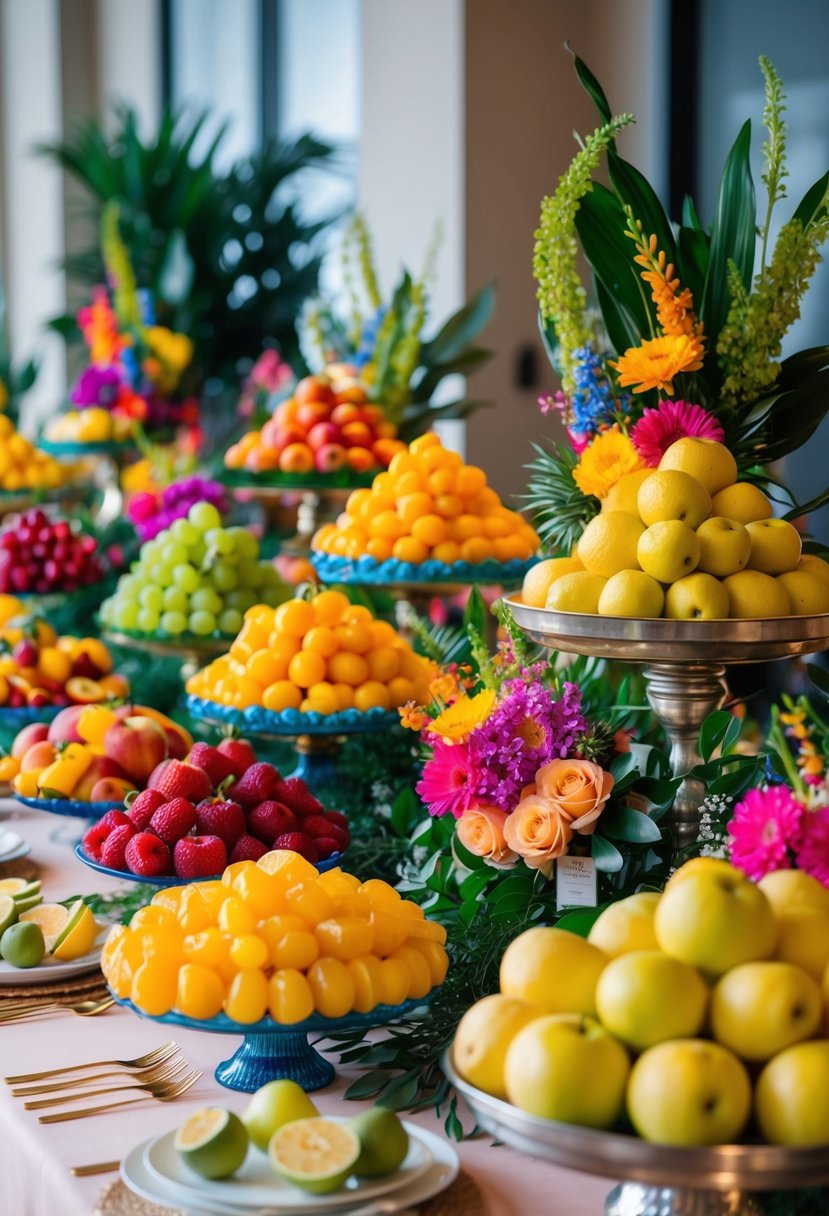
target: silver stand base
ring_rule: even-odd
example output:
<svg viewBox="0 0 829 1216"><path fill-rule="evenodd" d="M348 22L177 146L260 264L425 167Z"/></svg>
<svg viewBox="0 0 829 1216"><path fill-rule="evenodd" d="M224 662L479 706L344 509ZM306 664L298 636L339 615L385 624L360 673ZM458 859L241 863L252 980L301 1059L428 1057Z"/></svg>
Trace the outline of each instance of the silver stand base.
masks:
<svg viewBox="0 0 829 1216"><path fill-rule="evenodd" d="M721 1192L654 1187L633 1183L623 1183L609 1193L605 1208L606 1216L760 1216L760 1209L753 1200L744 1193L739 1191Z"/></svg>

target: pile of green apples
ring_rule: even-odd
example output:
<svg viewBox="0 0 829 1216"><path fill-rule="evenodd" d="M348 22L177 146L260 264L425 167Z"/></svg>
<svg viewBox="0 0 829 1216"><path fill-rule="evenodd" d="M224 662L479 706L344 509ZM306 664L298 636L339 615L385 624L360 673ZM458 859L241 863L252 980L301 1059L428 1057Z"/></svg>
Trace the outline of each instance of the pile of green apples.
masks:
<svg viewBox="0 0 829 1216"><path fill-rule="evenodd" d="M472 1085L538 1117L596 1128L630 1128L647 1141L676 1146L701 1146L732 1143L747 1135L773 1144L803 1147L829 1144L829 890L801 870L780 870L755 883L726 861L707 857L691 860L675 872L662 893L642 892L610 905L596 919L587 938L553 927L533 927L512 941L500 961L500 993L483 998L463 1015L453 1044L455 1069Z"/></svg>

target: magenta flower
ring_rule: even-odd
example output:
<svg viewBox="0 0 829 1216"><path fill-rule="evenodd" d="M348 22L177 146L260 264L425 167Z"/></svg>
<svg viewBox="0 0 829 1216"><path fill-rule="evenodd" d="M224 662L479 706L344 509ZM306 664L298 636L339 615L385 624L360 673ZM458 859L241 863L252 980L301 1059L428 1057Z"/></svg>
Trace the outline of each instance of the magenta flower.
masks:
<svg viewBox="0 0 829 1216"><path fill-rule="evenodd" d="M760 789L751 789L735 807L733 817L726 827L733 841L730 847L731 861L754 881L775 870L791 868L794 851L800 839L802 825L806 812L787 786L780 784Z"/></svg>
<svg viewBox="0 0 829 1216"><path fill-rule="evenodd" d="M116 368L92 366L82 372L71 394L72 403L82 408L89 407L109 408L114 405L123 382Z"/></svg>
<svg viewBox="0 0 829 1216"><path fill-rule="evenodd" d="M432 755L425 765L420 781L416 784L416 792L426 806L430 815L437 817L450 814L459 819L468 810L479 803L474 791L481 777L471 757L468 742L451 744L440 741L433 744Z"/></svg>
<svg viewBox="0 0 829 1216"><path fill-rule="evenodd" d="M661 400L656 409L646 407L641 418L631 429L630 438L648 468L658 466L666 450L676 441L685 437L697 437L720 441L724 438L724 430L714 416L700 406L680 400Z"/></svg>
<svg viewBox="0 0 829 1216"><path fill-rule="evenodd" d="M807 872L825 886L829 887L829 808L824 807L812 812L805 812L802 819L800 839L796 851L796 861L797 867Z"/></svg>

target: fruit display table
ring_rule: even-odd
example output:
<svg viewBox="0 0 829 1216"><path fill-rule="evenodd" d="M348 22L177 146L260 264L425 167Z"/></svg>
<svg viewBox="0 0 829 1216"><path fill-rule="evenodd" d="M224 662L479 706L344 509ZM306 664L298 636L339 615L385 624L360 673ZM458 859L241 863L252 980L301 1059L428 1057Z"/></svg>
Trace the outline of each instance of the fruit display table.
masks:
<svg viewBox="0 0 829 1216"><path fill-rule="evenodd" d="M64 1216L90 1216L104 1187L116 1177L112 1174L83 1178L70 1177L69 1167L121 1159L139 1142L167 1127L174 1128L199 1107L218 1102L241 1113L249 1097L223 1089L212 1077L223 1047L219 1037L180 1027L168 1030L116 1006L93 1019L53 1014L0 1027L4 1073L56 1067L74 1062L133 1057L154 1048L172 1034L190 1064L203 1070L202 1079L182 1098L169 1106L148 1101L101 1116L52 1126L39 1124L34 1111L25 1111L4 1084L0 1088L0 1211L26 1216L57 1212ZM602 1180L553 1166L503 1146L494 1151L488 1135L458 1145L463 1170L472 1177L484 1199L478 1216L514 1216L544 1212L551 1216L599 1216L608 1184ZM68 842L80 826L5 801L0 803L0 824L7 823L33 845L31 856L50 898L63 899L72 894L113 890L119 884L79 865ZM323 1114L353 1114L354 1105L343 1100L343 1091L354 1076L343 1075L330 1087L313 1096ZM412 1115L414 1123L441 1133L443 1128L431 1111ZM472 1127L472 1118L464 1112L465 1126Z"/></svg>

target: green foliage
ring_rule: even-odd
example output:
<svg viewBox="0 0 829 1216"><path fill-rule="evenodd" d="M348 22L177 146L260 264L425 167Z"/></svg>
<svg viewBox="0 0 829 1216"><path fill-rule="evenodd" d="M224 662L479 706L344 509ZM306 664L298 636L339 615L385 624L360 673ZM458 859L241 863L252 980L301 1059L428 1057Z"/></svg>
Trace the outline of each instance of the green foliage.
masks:
<svg viewBox="0 0 829 1216"><path fill-rule="evenodd" d="M62 140L39 149L85 189L96 235L95 243L66 260L69 279L88 288L105 280L97 232L102 208L111 200L119 201L121 232L140 286L154 291L159 322L191 336L196 346L191 388L213 376L236 388L241 364L257 355L266 339L276 340L287 359L298 359L295 320L305 299L316 289L320 261L317 239L333 217L310 224L287 195L301 171L333 167L333 147L306 134L292 141L268 144L261 152L220 171L215 162L226 132L222 125L205 150L195 152L210 117L207 111L192 115L166 108L155 133L146 141L140 136L135 112L120 104L115 111L115 129L110 137L96 120L78 120ZM64 333L72 330L71 317L57 322Z"/></svg>
<svg viewBox="0 0 829 1216"><path fill-rule="evenodd" d="M598 499L583 494L574 481L572 474L579 458L568 444L556 449L532 444L537 457L526 467L529 473L527 493L524 497L525 508L531 515L545 551L554 555L567 555L580 538L588 522L598 513L600 506Z"/></svg>
<svg viewBox="0 0 829 1216"><path fill-rule="evenodd" d="M13 365L9 345L5 294L0 285L0 413L5 413L16 425L19 420L21 399L33 386L38 374L38 363L32 358L21 366Z"/></svg>

